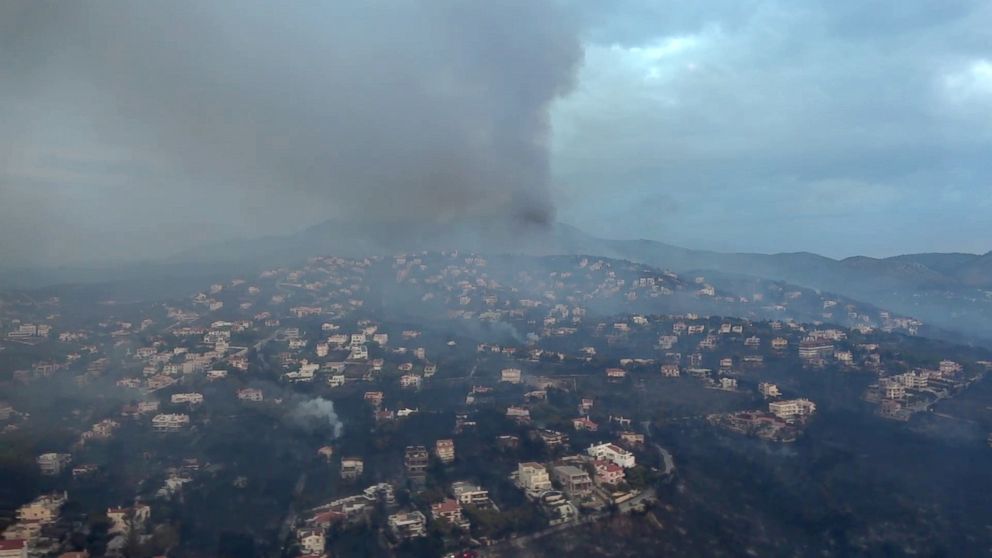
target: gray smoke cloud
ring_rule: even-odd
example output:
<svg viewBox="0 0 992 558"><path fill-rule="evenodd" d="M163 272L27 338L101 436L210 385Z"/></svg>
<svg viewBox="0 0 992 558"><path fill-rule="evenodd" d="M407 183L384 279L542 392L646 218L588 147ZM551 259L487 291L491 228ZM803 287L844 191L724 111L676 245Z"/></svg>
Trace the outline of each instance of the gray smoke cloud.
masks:
<svg viewBox="0 0 992 558"><path fill-rule="evenodd" d="M335 411L333 402L319 397L298 403L289 414L290 421L302 428L313 430L328 428L332 430L334 439L340 437L343 431L344 426Z"/></svg>
<svg viewBox="0 0 992 558"><path fill-rule="evenodd" d="M481 218L542 225L553 219L547 143L549 103L570 90L582 52L574 22L553 2L529 0L502 2L258 2L254 1L72 2L13 0L0 4L0 122L0 193L7 207L19 206L21 229L34 229L37 220L71 221L74 208L59 206L58 195L37 186L89 180L88 191L117 193L76 202L111 219L132 211L136 227L157 225L148 204L173 212L171 219L241 212L253 218L292 220L294 212L368 222L444 223ZM39 218L26 220L25 210L35 211ZM106 185L125 176L113 189Z"/></svg>

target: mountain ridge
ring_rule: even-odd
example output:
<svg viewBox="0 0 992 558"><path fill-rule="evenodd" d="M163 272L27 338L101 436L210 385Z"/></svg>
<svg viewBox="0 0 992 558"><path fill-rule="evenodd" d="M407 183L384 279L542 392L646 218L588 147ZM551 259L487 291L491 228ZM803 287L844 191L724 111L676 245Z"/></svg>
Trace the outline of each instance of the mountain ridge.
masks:
<svg viewBox="0 0 992 558"><path fill-rule="evenodd" d="M785 282L801 287L830 292L920 319L943 329L992 339L992 254L940 253L907 254L883 258L860 256L836 259L809 252L755 253L696 250L648 239L621 240L597 238L572 225L556 223L547 228L522 229L523 224L492 221L379 225L359 222L326 221L292 234L209 244L161 260L104 270L17 270L0 273L0 281L17 286L33 286L63 282L82 276L90 281L151 274L185 276L230 268L247 270L290 264L321 253L347 256L384 255L407 251L457 249L476 252L539 255L586 255L619 258L677 272L708 270Z"/></svg>

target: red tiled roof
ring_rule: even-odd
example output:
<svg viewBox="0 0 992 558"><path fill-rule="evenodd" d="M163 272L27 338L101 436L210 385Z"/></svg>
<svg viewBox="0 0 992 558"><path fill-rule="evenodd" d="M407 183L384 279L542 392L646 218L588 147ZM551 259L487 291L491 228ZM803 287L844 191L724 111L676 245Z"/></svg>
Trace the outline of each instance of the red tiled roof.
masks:
<svg viewBox="0 0 992 558"><path fill-rule="evenodd" d="M432 506L432 510L436 513L452 513L457 511L461 508L459 504L456 500L450 499L437 503Z"/></svg>

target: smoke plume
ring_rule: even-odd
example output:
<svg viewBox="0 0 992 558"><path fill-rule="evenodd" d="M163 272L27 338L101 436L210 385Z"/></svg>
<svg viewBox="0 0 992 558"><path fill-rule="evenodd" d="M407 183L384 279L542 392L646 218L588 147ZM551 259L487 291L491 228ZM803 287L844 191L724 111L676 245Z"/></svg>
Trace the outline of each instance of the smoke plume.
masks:
<svg viewBox="0 0 992 558"><path fill-rule="evenodd" d="M552 219L547 147L549 103L569 90L582 53L575 28L556 3L532 0L501 2L240 2L176 0L165 2L59 2L43 0L11 1L0 4L0 117L7 129L0 133L0 164L31 147L26 139L61 130L60 136L124 148L135 160L154 161L155 180L131 185L134 202L142 202L143 188L169 189L164 177L196 186L198 202L266 212L265 201L290 192L326 209L326 216L365 222L445 223L473 219L501 219L519 225L545 225ZM225 192L223 201L210 194L212 190Z"/></svg>
<svg viewBox="0 0 992 558"><path fill-rule="evenodd" d="M319 397L298 403L288 416L294 423L302 428L313 431L328 428L332 430L334 439L340 437L344 426L335 411L333 402Z"/></svg>

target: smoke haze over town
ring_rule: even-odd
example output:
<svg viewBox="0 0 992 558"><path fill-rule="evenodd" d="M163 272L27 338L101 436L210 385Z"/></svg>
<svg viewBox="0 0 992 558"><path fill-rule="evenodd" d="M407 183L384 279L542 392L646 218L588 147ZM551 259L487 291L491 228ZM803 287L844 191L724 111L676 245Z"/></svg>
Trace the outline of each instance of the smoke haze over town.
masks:
<svg viewBox="0 0 992 558"><path fill-rule="evenodd" d="M703 3L619 2L599 6L556 2L273 5L265 2L92 3L6 1L0 11L3 82L0 86L0 231L7 240L0 253L9 266L157 259L219 240L289 234L327 220L368 223L456 223L474 219L543 226L560 220L606 238L646 238L723 251L811 251L838 256L937 251L986 252L988 198L989 168L984 162L992 135L992 57L983 38L989 15L988 3L957 1L928 6L900 3L816 2L800 7L788 2Z"/></svg>
<svg viewBox="0 0 992 558"><path fill-rule="evenodd" d="M461 1L7 0L0 3L0 558L476 558L698 556L992 556L992 294L992 4L986 1L788 0Z"/></svg>

